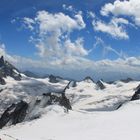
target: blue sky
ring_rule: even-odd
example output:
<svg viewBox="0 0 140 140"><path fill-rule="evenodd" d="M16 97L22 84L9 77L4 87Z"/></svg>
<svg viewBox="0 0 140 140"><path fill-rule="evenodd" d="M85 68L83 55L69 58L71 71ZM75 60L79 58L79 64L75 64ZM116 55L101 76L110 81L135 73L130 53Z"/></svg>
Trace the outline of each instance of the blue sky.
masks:
<svg viewBox="0 0 140 140"><path fill-rule="evenodd" d="M97 79L102 78L107 79L131 77L138 79L140 78L140 43L139 39L140 31L140 15L138 11L140 10L140 3L136 0L130 0L126 1L120 0L61 0L58 1L54 0L26 0L22 1L16 0L1 0L0 7L0 16L1 20L0 25L0 42L1 54L5 55L5 57L19 68L23 70L31 70L40 73L51 73L67 77L73 77L79 79L87 75L94 77ZM111 71L114 76L110 76ZM126 71L130 68L130 72Z"/></svg>

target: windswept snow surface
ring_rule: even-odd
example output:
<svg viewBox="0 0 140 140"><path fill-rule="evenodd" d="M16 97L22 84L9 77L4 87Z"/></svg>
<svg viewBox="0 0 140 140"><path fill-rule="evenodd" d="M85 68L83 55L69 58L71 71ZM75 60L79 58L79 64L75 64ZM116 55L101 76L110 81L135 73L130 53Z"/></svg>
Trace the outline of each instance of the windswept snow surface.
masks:
<svg viewBox="0 0 140 140"><path fill-rule="evenodd" d="M129 102L130 98L134 94L135 90L134 90L140 83L136 81L125 83L118 81L113 84L102 83L107 87L103 90L99 90L95 83L91 81L83 81L81 82L77 82L77 87L71 87L66 90L66 96L70 99L72 106L73 110L66 113L64 110L64 108L56 105L49 106L45 108L41 118L28 122L24 122L20 124L13 126L3 128L0 132L0 138L3 140L133 140L139 140L140 120L140 100ZM19 97L27 94L32 96L40 94L48 89L61 90L67 85L68 81L61 81L61 83L53 84L49 83L47 79L37 79L39 80L30 79L27 85L27 78L25 81L24 80L14 84L10 84L12 89L13 85L17 85L19 87L15 89L22 89L22 92L26 92L26 94L15 92L10 93L10 89L9 92L8 97L11 96ZM120 109L116 110L116 109L121 103L125 103ZM2 98L7 91L2 91ZM34 90L34 85L38 86L36 90ZM37 83L41 83L45 84L40 86ZM28 92L31 90L31 93ZM23 89L24 84L24 91Z"/></svg>
<svg viewBox="0 0 140 140"><path fill-rule="evenodd" d="M10 128L6 128L2 130L1 129L0 135L1 139L4 140L139 140L140 120L140 101L135 101L128 104L127 104L120 109L116 111L108 112L91 112L89 113L85 112L71 111L67 114L63 113L63 111L61 107L55 106L49 111L47 115L43 116L41 119L35 120L31 122L20 124ZM49 107L48 110L50 109Z"/></svg>
<svg viewBox="0 0 140 140"><path fill-rule="evenodd" d="M10 77L5 78L5 80L7 84L5 85L0 85L0 91L1 89L0 96L0 117L1 115L1 114L7 107L13 103L14 103L21 100L25 100L26 102L30 102L32 100L37 96L41 96L43 93L54 92L58 92L63 90L68 83L68 81L64 80L58 83L49 83L49 82L48 78L44 79L40 79L30 78L23 75L22 75L23 77L21 81L17 81Z"/></svg>

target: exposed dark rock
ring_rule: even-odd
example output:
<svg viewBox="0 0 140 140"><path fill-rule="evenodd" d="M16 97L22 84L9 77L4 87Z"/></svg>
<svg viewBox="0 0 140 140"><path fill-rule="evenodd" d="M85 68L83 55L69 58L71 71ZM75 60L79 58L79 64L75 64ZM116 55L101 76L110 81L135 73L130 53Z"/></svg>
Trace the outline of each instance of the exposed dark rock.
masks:
<svg viewBox="0 0 140 140"><path fill-rule="evenodd" d="M106 83L111 84L115 83L113 82L115 81L109 81Z"/></svg>
<svg viewBox="0 0 140 140"><path fill-rule="evenodd" d="M131 101L140 99L140 86L136 91L134 95L132 96Z"/></svg>
<svg viewBox="0 0 140 140"><path fill-rule="evenodd" d="M25 71L23 72L26 76L34 78L43 78L37 74L34 73L30 71Z"/></svg>
<svg viewBox="0 0 140 140"><path fill-rule="evenodd" d="M0 93L1 92L5 89L0 89Z"/></svg>
<svg viewBox="0 0 140 140"><path fill-rule="evenodd" d="M21 80L21 76L19 71L11 64L9 62L5 61L3 55L0 59L0 76L1 78L9 76L15 79L16 80ZM4 82L3 80L2 83Z"/></svg>
<svg viewBox="0 0 140 140"><path fill-rule="evenodd" d="M11 124L15 124L19 123L23 121L25 117L27 112L26 113L28 106L28 104L26 102L22 101L18 102L20 103L14 104L13 104L5 110L5 111L2 115L0 119L0 129L4 127L5 125L9 123Z"/></svg>
<svg viewBox="0 0 140 140"><path fill-rule="evenodd" d="M59 94L53 93L55 94L51 93L45 93L42 95L48 97L46 101L47 101L44 107L48 105L58 104L65 107L67 109L72 109L72 107L71 107L69 99L63 94L65 93Z"/></svg>
<svg viewBox="0 0 140 140"><path fill-rule="evenodd" d="M123 103L121 103L116 109L116 110L122 107Z"/></svg>
<svg viewBox="0 0 140 140"><path fill-rule="evenodd" d="M128 78L126 79L122 79L119 81L125 82L123 83L127 83L133 81L133 79L132 78Z"/></svg>
<svg viewBox="0 0 140 140"><path fill-rule="evenodd" d="M98 80L96 84L98 88L103 90L104 89L106 88L102 81L100 79L99 82Z"/></svg>
<svg viewBox="0 0 140 140"><path fill-rule="evenodd" d="M68 86L68 88L72 87L76 87L77 85L76 81L71 81Z"/></svg>
<svg viewBox="0 0 140 140"><path fill-rule="evenodd" d="M124 103L128 102L129 101L139 100L140 98L140 85L138 85L135 89L136 91L130 100L124 101L126 102L120 103L120 104L116 109L116 110L122 107Z"/></svg>
<svg viewBox="0 0 140 140"><path fill-rule="evenodd" d="M135 89L136 92L139 88L140 90L140 83Z"/></svg>
<svg viewBox="0 0 140 140"><path fill-rule="evenodd" d="M0 61L0 66L1 68L4 64L4 58L5 57L1 56Z"/></svg>
<svg viewBox="0 0 140 140"><path fill-rule="evenodd" d="M5 85L6 83L4 79L0 77L0 83L1 85Z"/></svg>
<svg viewBox="0 0 140 140"><path fill-rule="evenodd" d="M58 83L60 81L58 81L56 76L52 75L50 75L49 78L49 82L54 83Z"/></svg>
<svg viewBox="0 0 140 140"><path fill-rule="evenodd" d="M84 81L89 82L94 82L94 80L89 76L88 76L84 78Z"/></svg>
<svg viewBox="0 0 140 140"><path fill-rule="evenodd" d="M61 97L59 102L61 106L64 106L68 111L70 109L71 111L72 108L69 100L66 96L62 94L62 97Z"/></svg>

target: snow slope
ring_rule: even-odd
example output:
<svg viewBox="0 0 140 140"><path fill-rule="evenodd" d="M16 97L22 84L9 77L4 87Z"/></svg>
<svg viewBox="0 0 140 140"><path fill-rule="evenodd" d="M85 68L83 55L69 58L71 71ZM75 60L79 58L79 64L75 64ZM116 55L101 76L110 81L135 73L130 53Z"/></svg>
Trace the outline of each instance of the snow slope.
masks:
<svg viewBox="0 0 140 140"><path fill-rule="evenodd" d="M134 94L134 90L140 83L140 82L136 81L125 83L118 81L113 84L103 83L107 87L103 90L99 90L96 85L96 84L91 81L82 81L77 83L77 87L71 87L66 90L66 96L70 99L72 106L73 110L66 113L64 110L64 108L56 105L49 106L45 108L41 118L28 122L24 122L20 124L14 126L8 127L3 128L0 132L0 138L3 140L126 140L139 140L140 120L139 122L140 114L140 100L129 102L130 98ZM52 90L59 91L63 89L67 85L68 81L61 81L61 83L52 84L48 82L48 79L41 79L25 78L24 80L16 82L10 81L8 78L9 84L6 88L0 95L3 99L7 97L14 100L17 98L23 98L28 99L26 95L31 96L41 95L43 91L44 92ZM119 110L115 110L120 104L126 102Z"/></svg>
<svg viewBox="0 0 140 140"><path fill-rule="evenodd" d="M90 111L109 111L114 110L122 103L129 100L134 93L134 89L138 86L140 82L135 81L127 83L125 83L118 81L117 82L113 84L109 84L105 83L103 84L107 87L103 90L98 90L98 89L95 83L91 82L90 83L88 82L83 81L77 83L77 87L71 88L66 91L66 95L69 96L70 99L74 109L79 110Z"/></svg>
<svg viewBox="0 0 140 140"><path fill-rule="evenodd" d="M134 101L132 102L127 104L120 109L116 111L108 112L93 112L87 113L83 112L71 111L67 114L63 113L62 108L61 108L57 106L53 106L53 109L40 119L30 122L16 125L16 126L9 128L4 129L0 132L0 136L2 140L130 140L134 139L135 140L139 140L140 120L139 122L140 114L140 101ZM50 109L49 107L48 110Z"/></svg>
<svg viewBox="0 0 140 140"><path fill-rule="evenodd" d="M13 103L14 103L21 100L25 100L26 102L30 102L32 100L37 96L41 96L44 93L51 92L62 91L68 83L68 81L64 80L58 83L50 83L48 79L49 78L44 79L40 79L30 78L23 75L21 76L23 77L21 81L17 81L10 77L5 78L5 80L7 84L5 85L0 85L0 91L1 89L0 96L0 117L1 115L1 114L7 107Z"/></svg>

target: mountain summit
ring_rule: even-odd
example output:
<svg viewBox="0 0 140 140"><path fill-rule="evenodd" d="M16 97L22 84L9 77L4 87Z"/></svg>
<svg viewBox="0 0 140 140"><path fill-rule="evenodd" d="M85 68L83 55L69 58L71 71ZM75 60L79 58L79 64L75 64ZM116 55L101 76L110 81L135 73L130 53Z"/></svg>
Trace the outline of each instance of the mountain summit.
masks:
<svg viewBox="0 0 140 140"><path fill-rule="evenodd" d="M0 61L0 84L4 85L5 84L6 84L5 80L3 79L9 76L10 77L11 77L16 80L20 81L22 76L21 75L18 69L16 68L10 63L8 61L4 60L4 58L5 57L1 56Z"/></svg>

